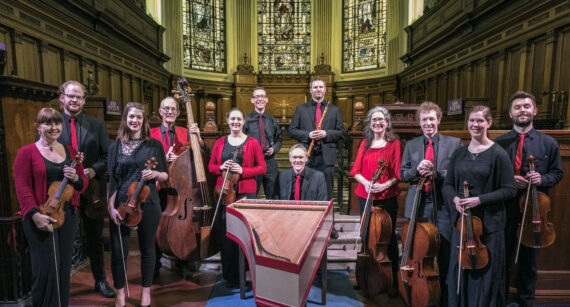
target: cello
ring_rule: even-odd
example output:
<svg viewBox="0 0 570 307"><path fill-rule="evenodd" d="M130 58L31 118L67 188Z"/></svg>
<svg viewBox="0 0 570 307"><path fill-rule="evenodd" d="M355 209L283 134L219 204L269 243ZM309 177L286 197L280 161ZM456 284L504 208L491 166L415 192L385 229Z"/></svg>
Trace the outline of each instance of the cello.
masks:
<svg viewBox="0 0 570 307"><path fill-rule="evenodd" d="M470 209L465 209L463 214L461 214L461 219L458 220L456 226L460 231L460 244L457 251L458 265L458 271L457 294L460 293L461 268L472 270L475 269L482 269L488 265L489 257L488 251L485 245L481 242L480 237L483 233L483 226L480 218L472 215ZM464 198L469 198L469 185L467 181L464 181Z"/></svg>
<svg viewBox="0 0 570 307"><path fill-rule="evenodd" d="M361 251L357 254L357 258L355 272L357 284L368 296L372 297L378 294L387 292L391 288L393 283L392 266L391 260L387 257L387 250L390 242L392 230L392 221L388 213L381 208L377 207L371 210L372 200L373 199L371 189L369 189L365 207L361 220L360 229L361 243ZM378 166L369 184L373 185L382 175L387 165L384 158L379 158L378 162Z"/></svg>
<svg viewBox="0 0 570 307"><path fill-rule="evenodd" d="M168 193L167 209L161 220L162 227L157 230L157 241L162 242L159 246L163 251L171 254L182 260L194 261L209 257L217 251L217 245L215 241L215 237L211 232L210 223L212 219L212 194L214 181L211 176L205 172L205 164L210 158L201 151L198 135L190 134L190 145L183 148L183 152L169 165L169 185L171 189ZM182 77L178 79L177 90L185 105L187 113L187 120L188 130L195 123L192 108L190 95L187 91L188 84L186 78ZM165 244L168 248L163 248Z"/></svg>
<svg viewBox="0 0 570 307"><path fill-rule="evenodd" d="M61 227L65 221L64 204L72 198L74 189L72 186L67 184L69 178L64 177L62 181L58 181L52 182L48 190L49 199L45 203L39 206L40 213L51 217L57 221L52 224L54 229ZM76 165L82 161L82 155L78 154L75 158L70 166L71 168L75 168Z"/></svg>
<svg viewBox="0 0 570 307"><path fill-rule="evenodd" d="M547 247L553 244L556 236L554 228L552 223L548 221L547 215L550 210L550 200L548 196L541 192L537 191L536 185L529 182L525 198L521 198L519 203L521 211L523 215L519 229L519 237L515 261L517 263L521 243L530 248L536 248ZM534 156L530 155L528 158L530 172L535 172ZM532 210L532 214L527 214L528 210ZM529 200L531 203L531 208L529 208Z"/></svg>
<svg viewBox="0 0 570 307"><path fill-rule="evenodd" d="M407 306L431 306L438 305L440 300L441 292L439 280L439 275L435 269L435 258L438 254L440 242L439 232L433 223L426 222L416 222L417 214L420 203L422 191L428 182L427 177L422 177L418 183L414 199L410 221L404 224L402 229L403 247L398 284L399 290Z"/></svg>

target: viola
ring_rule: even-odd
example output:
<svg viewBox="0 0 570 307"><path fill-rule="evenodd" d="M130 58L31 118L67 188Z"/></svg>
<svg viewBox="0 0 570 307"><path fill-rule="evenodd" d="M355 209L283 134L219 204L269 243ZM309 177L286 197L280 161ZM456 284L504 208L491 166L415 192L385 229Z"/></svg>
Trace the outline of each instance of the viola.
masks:
<svg viewBox="0 0 570 307"><path fill-rule="evenodd" d="M553 224L549 222L547 216L550 211L550 198L545 194L538 191L535 184L529 183L527 188L526 197L521 199L519 203L521 212L524 214L519 229L519 241L516 255L515 264L518 260L519 249L521 244L531 248L536 248L547 247L553 244L556 236ZM534 156L530 155L528 158L530 172L535 172ZM529 202L531 203L529 207ZM527 211L532 210L532 212Z"/></svg>
<svg viewBox="0 0 570 307"><path fill-rule="evenodd" d="M441 293L439 279L439 275L436 271L435 266L435 258L438 254L440 243L440 237L437 228L431 222L417 222L417 214L421 199L422 191L429 182L428 178L422 177L416 187L417 187L414 199L410 221L404 224L402 232L402 242L403 248L400 266L400 273L398 277L398 288L407 306L434 306L439 304Z"/></svg>
<svg viewBox="0 0 570 307"><path fill-rule="evenodd" d="M141 178L138 182L134 182L129 185L128 190L128 198L126 202L121 203L117 209L123 223L128 226L135 226L139 224L142 219L142 213L141 204L146 201L150 193L150 188L145 185L145 181ZM158 163L155 157L153 157L145 162L146 170L154 169Z"/></svg>
<svg viewBox="0 0 570 307"><path fill-rule="evenodd" d="M360 235L362 240L361 250L357 255L355 272L357 284L365 293L371 297L381 293L386 293L392 286L393 280L391 260L388 258L387 251L390 242L392 231L392 221L388 213L381 208L377 207L371 210L371 206L373 197L370 188L368 195L363 215L361 219ZM379 158L378 162L378 166L371 180L371 186L381 177L387 165L384 158Z"/></svg>
<svg viewBox="0 0 570 307"><path fill-rule="evenodd" d="M457 290L460 291L460 284L461 268L468 269L482 269L488 265L489 257L488 251L485 245L481 242L480 238L483 232L483 228L481 219L475 216L472 216L470 209L466 209L457 222L456 228L460 229L460 243L457 254L459 268L458 273L458 285ZM467 181L464 181L464 197L469 198L469 185Z"/></svg>
<svg viewBox="0 0 570 307"><path fill-rule="evenodd" d="M167 196L167 204L157 231L157 244L161 250L180 259L191 261L195 261L209 257L218 251L216 236L211 234L210 224L213 214L213 205L212 194L215 182L215 176L205 171L209 156L202 152L198 136L190 133L190 143L184 146L177 152L178 158L169 165L168 189L164 189ZM181 76L178 81L175 97L180 97L184 103L186 109L188 130L194 123L190 90L186 79Z"/></svg>
<svg viewBox="0 0 570 307"><path fill-rule="evenodd" d="M68 178L64 177L62 181L57 181L53 182L48 189L48 200L43 204L39 206L40 213L52 217L57 221L52 224L54 230L62 226L65 220L64 204L72 198L74 190L73 186L68 183ZM70 167L75 168L77 164L81 162L83 158L81 154L77 154Z"/></svg>

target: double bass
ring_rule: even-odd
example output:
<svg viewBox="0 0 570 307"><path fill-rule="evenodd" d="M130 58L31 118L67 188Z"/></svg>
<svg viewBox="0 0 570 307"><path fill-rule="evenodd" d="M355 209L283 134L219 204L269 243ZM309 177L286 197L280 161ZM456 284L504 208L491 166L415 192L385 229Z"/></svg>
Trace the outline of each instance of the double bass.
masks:
<svg viewBox="0 0 570 307"><path fill-rule="evenodd" d="M162 251L183 260L194 261L209 257L217 251L216 236L212 234L210 224L213 216L212 195L215 181L210 174L206 173L205 168L209 159L208 155L201 151L198 136L190 134L190 145L183 148L177 159L170 164L168 170L169 174L167 196L167 207L162 216L157 233L157 243ZM188 130L194 123L194 119L190 96L186 89L188 85L186 79L182 77L178 79L177 90L186 106Z"/></svg>
<svg viewBox="0 0 570 307"><path fill-rule="evenodd" d="M409 306L431 306L438 305L440 300L441 292L439 280L439 275L436 271L435 266L435 258L438 254L440 243L440 238L439 233L434 224L427 222L417 222L417 214L421 199L422 190L429 181L427 177L422 177L418 183L414 199L410 221L404 224L402 231L402 242L403 248L400 266L400 273L398 277L398 284L399 290L405 302Z"/></svg>
<svg viewBox="0 0 570 307"><path fill-rule="evenodd" d="M472 215L470 209L465 209L457 223L456 227L460 230L460 244L457 251L458 267L457 295L460 293L461 275L462 268L471 270L476 269L482 269L488 265L489 257L488 251L485 245L481 242L480 238L483 233L483 226L480 218ZM464 198L469 198L469 185L467 181L464 181Z"/></svg>
<svg viewBox="0 0 570 307"><path fill-rule="evenodd" d="M392 264L387 254L388 246L390 242L392 231L392 221L388 213L381 208L377 207L371 210L373 197L370 189L368 194L364 211L361 219L360 234L362 240L361 251L357 254L357 258L355 272L357 284L368 296L372 297L381 293L385 293L391 289L393 282ZM382 175L387 165L384 158L379 158L378 162L378 166L369 184L373 185Z"/></svg>
<svg viewBox="0 0 570 307"><path fill-rule="evenodd" d="M530 248L538 248L547 247L553 244L556 236L554 228L552 223L548 221L547 215L550 210L550 200L548 196L541 192L537 191L536 185L529 182L526 193L526 197L521 199L519 205L523 215L519 229L519 237L515 261L517 263L521 243ZM535 172L534 156L530 155L528 158L530 172ZM531 202L530 207L528 202Z"/></svg>

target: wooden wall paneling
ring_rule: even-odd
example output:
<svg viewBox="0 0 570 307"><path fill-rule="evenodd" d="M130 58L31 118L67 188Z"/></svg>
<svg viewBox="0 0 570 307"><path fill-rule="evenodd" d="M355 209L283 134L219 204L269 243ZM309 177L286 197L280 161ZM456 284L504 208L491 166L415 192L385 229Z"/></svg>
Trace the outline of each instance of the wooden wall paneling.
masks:
<svg viewBox="0 0 570 307"><path fill-rule="evenodd" d="M58 86L63 83L63 70L61 58L61 50L54 46L46 44L42 44L42 59L43 77L44 83L52 85Z"/></svg>
<svg viewBox="0 0 570 307"><path fill-rule="evenodd" d="M553 65L556 65L555 49L556 41L556 35L554 30L546 33L545 41L544 68L544 72L543 79L544 81L541 93L536 93L537 95L546 96L543 97L545 104L544 109L549 115L550 111L551 105L548 93L552 92L553 84Z"/></svg>
<svg viewBox="0 0 570 307"><path fill-rule="evenodd" d="M80 59L77 55L65 50L61 53L63 69L63 80L67 81L68 80L76 80L80 81Z"/></svg>
<svg viewBox="0 0 570 307"><path fill-rule="evenodd" d="M570 87L570 69L556 69L555 80L556 87L555 88L556 91L565 91L563 102L566 104L565 108L566 113L565 124L565 129L570 129L570 107L568 106L570 101L569 97ZM567 27L559 32L559 37L557 47L557 61L559 67L563 67L567 68L570 67L570 27Z"/></svg>
<svg viewBox="0 0 570 307"><path fill-rule="evenodd" d="M517 91L523 89L519 87L521 76L519 75L521 71L521 57L520 46L518 45L506 51L508 52L507 76L505 88L504 93L505 102L500 112L508 116L509 110L509 99L512 94Z"/></svg>
<svg viewBox="0 0 570 307"><path fill-rule="evenodd" d="M121 77L121 86L123 90L122 91L122 95L120 99L121 102L130 101L131 101L132 93L131 80L131 76L128 74L122 74Z"/></svg>
<svg viewBox="0 0 570 307"><path fill-rule="evenodd" d="M126 103L127 103L131 101L136 102L141 102L141 104L143 99L142 96L142 82L141 78L133 77L131 87L132 85L132 100L123 102L123 108Z"/></svg>
<svg viewBox="0 0 570 307"><path fill-rule="evenodd" d="M120 100L122 95L120 94L122 93L121 88L121 72L114 69L110 69L109 73L109 77L110 95L108 98L111 98L115 100Z"/></svg>
<svg viewBox="0 0 570 307"><path fill-rule="evenodd" d="M11 35L11 31L7 28L3 27L0 24L0 43L4 43L6 47L7 59L7 60L4 72L5 75L11 75L13 70L14 70L14 60L15 62L14 52L13 35Z"/></svg>
<svg viewBox="0 0 570 307"><path fill-rule="evenodd" d="M531 74L531 78L530 91L536 98L537 107L539 111L538 117L540 117L541 113L545 111L545 104L543 100L542 94L544 87L545 82L544 77L545 70L546 50L546 37L543 35L532 41L531 62L528 64L532 66Z"/></svg>
<svg viewBox="0 0 570 307"><path fill-rule="evenodd" d="M24 35L20 35L21 37L18 43L17 39L17 54L22 55L17 57L18 59L18 71L17 76L24 79L41 81L40 62L40 54L38 46L38 41L31 37Z"/></svg>

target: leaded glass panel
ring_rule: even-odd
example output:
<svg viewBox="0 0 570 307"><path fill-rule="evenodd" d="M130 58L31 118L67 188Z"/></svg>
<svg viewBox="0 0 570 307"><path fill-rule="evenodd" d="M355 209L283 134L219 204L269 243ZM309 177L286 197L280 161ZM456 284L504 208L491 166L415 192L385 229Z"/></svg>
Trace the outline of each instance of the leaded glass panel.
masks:
<svg viewBox="0 0 570 307"><path fill-rule="evenodd" d="M258 0L257 4L258 18L258 68L260 72L270 74L285 74L308 73L310 70L310 0Z"/></svg>
<svg viewBox="0 0 570 307"><path fill-rule="evenodd" d="M225 33L226 24L225 13L225 0L185 0L183 3L184 7L183 28L183 37L184 67L192 69L205 71L222 72L226 72L226 56Z"/></svg>
<svg viewBox="0 0 570 307"><path fill-rule="evenodd" d="M343 0L343 72L353 72L380 68L386 66L385 60L386 56L386 33L387 13L386 0Z"/></svg>

